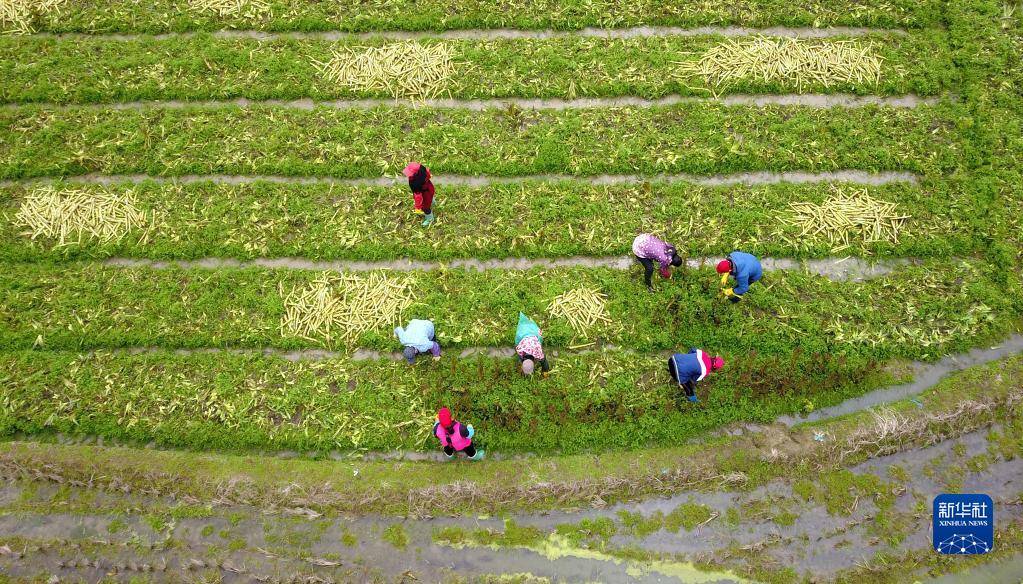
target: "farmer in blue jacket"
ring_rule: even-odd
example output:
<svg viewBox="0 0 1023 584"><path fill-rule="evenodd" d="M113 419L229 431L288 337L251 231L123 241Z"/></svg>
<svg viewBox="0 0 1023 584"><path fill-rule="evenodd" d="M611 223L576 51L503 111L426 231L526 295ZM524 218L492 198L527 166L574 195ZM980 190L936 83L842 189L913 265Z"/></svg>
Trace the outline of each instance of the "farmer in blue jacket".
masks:
<svg viewBox="0 0 1023 584"><path fill-rule="evenodd" d="M429 353L433 356L434 360L439 360L441 355L441 348L436 341L434 324L429 320L411 320L406 328L396 327L393 332L403 346L403 355L409 364L414 364L418 355Z"/></svg>
<svg viewBox="0 0 1023 584"><path fill-rule="evenodd" d="M733 304L742 300L743 295L749 290L751 284L758 281L762 278L762 268L760 262L754 255L739 251L733 251L728 257L717 264L717 272L722 274L721 285L726 286L730 275L736 280L733 288L725 288L721 291Z"/></svg>
<svg viewBox="0 0 1023 584"><path fill-rule="evenodd" d="M723 358L719 356L711 357L700 349L692 348L687 354L675 353L668 359L668 370L672 378L684 391L689 401L694 402L698 401L695 391L695 385L711 373L719 370L724 366Z"/></svg>

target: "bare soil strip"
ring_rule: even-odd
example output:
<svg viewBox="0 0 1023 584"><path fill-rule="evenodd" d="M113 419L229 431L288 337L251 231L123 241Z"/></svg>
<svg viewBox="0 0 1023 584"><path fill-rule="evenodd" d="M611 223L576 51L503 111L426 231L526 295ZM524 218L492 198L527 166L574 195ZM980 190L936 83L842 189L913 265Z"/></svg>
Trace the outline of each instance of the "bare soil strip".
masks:
<svg viewBox="0 0 1023 584"><path fill-rule="evenodd" d="M482 260L474 258L457 259L446 262L419 261L408 259L373 261L318 261L295 257L263 258L245 261L228 258L209 257L198 260L171 260L167 261L129 258L111 258L103 261L105 265L120 267L145 267L157 269L177 268L192 269L212 269L253 267L340 272L358 272L380 270L390 270L408 272L447 269L462 269L479 271L498 270L527 270L535 268L547 269L573 267L600 268L627 270L637 265L632 256L592 257L577 256L562 258L515 258ZM904 258L876 261L848 257L805 260L782 258L761 258L762 267L768 271L780 271L805 270L836 281L861 281L886 275L899 267L911 265L914 260ZM693 269L710 266L721 259L715 256L687 259L687 267Z"/></svg>
<svg viewBox="0 0 1023 584"><path fill-rule="evenodd" d="M589 37L622 39L646 37L677 36L714 36L737 37L759 35L798 38L829 38L854 36L908 34L905 29L887 29L856 27L833 27L825 28L803 27L781 27L755 28L732 26L710 26L690 28L649 26L612 29L587 27L579 30L566 30L472 29L441 31L376 31L361 33L349 33L337 31L307 32L269 32L254 30L222 30L211 33L186 32L182 33L165 33L154 35L113 33L103 34L60 33L38 33L34 36L53 36L61 38L87 37L120 40L179 38L210 34L218 38L239 38L265 40L278 39L314 39L318 40L383 39L405 40L416 39L474 39L485 40L508 39L543 39L569 37Z"/></svg>
<svg viewBox="0 0 1023 584"><path fill-rule="evenodd" d="M919 184L919 178L914 173L891 171L875 173L858 170L839 170L815 173L797 171L783 172L756 171L721 175L698 175L684 174L662 175L612 175L580 176L549 174L509 177L487 176L444 175L434 177L433 182L438 185L459 185L483 187L495 184L511 184L533 182L575 181L596 185L668 182L687 182L703 186L754 185L785 183L809 183L848 182L875 186L894 183ZM406 178L384 176L373 178L347 179L323 177L262 175L185 175L174 177L135 174L125 175L86 174L77 176L36 178L21 180L0 180L0 187L24 184L45 184L57 181L109 185L121 183L198 183L247 184L257 182L267 182L285 184L309 184L371 186L406 186Z"/></svg>
<svg viewBox="0 0 1023 584"><path fill-rule="evenodd" d="M310 99L292 100L251 100L243 98L230 100L194 101L169 100L78 104L31 103L8 103L0 105L4 109L31 107L60 110L75 109L129 110L242 107L275 107L304 110L323 108L346 110L396 106L420 108L464 109L474 111L515 107L532 110L557 110L629 107L649 108L681 104L706 102L732 106L758 106L777 105L825 108L854 108L875 105L888 107L909 108L938 103L939 98L925 98L915 95L883 97L879 96L859 96L847 94L774 94L756 95L737 94L733 95L698 97L673 95L657 99L648 99L630 96L624 97L565 99L509 98L463 100L455 99L430 99L413 101L405 99L366 99L315 101Z"/></svg>

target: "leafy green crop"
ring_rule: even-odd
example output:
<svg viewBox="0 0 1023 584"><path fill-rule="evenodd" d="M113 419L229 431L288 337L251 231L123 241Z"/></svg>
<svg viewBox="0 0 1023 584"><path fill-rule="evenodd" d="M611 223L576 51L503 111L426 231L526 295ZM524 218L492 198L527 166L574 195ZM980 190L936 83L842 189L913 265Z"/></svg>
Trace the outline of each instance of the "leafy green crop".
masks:
<svg viewBox="0 0 1023 584"><path fill-rule="evenodd" d="M149 0L143 4L130 0L77 0L71 9L58 14L41 16L32 23L36 29L57 32L129 32L154 33L231 28L253 28L271 31L319 31L442 30L472 28L576 29L588 26L617 27L640 25L693 26L731 24L749 26L830 26L917 27L940 23L942 2L938 0L736 0L680 4L647 0L625 3L608 0L539 0L528 2L509 0L491 4L458 0L399 0L384 2L311 2L300 0L273 0L268 11L258 11L256 17L224 17L191 9L187 0Z"/></svg>
<svg viewBox="0 0 1023 584"><path fill-rule="evenodd" d="M89 173L173 175L222 173L303 176L370 177L397 173L411 160L425 161L436 174L496 175L505 176L557 173L577 175L679 173L709 174L756 170L902 170L929 173L955 169L970 161L971 148L962 135L970 120L962 104L947 103L910 109L872 106L851 109L780 106L752 107L692 103L650 108L629 107L557 111L526 111L515 108L479 111L392 107L357 110L317 109L306 111L268 106L129 110L77 108L53 110L31 107L0 111L0 179Z"/></svg>
<svg viewBox="0 0 1023 584"><path fill-rule="evenodd" d="M685 182L597 185L576 181L528 181L518 184L497 184L481 187L439 184L434 208L440 219L428 230L421 229L412 211L412 198L407 186L379 187L332 184L283 184L260 182L237 185L208 183L186 184L152 182L106 186L66 184L95 193L133 191L142 209L155 213L157 226L144 240L138 232L106 245L95 240L53 250L54 240L30 240L14 220L20 202L33 187L0 188L0 209L8 218L0 222L0 258L15 261L120 256L161 259L216 257L252 258L289 256L316 259L384 260L403 257L426 260L464 258L599 256L631 254L631 242L638 233L657 232L689 256L723 255L737 248L770 257L822 257L834 254L827 243L799 237L798 230L779 221L789 215L789 202L820 202L837 193L860 187L841 184L777 184L751 187L742 185L707 187ZM968 184L947 180L932 180L920 186L898 183L868 188L873 197L897 203L901 211L911 216L896 245L884 242L856 245L842 253L871 257L932 257L965 256L984 250L987 242L981 223L985 202L977 200Z"/></svg>
<svg viewBox="0 0 1023 584"><path fill-rule="evenodd" d="M359 97L391 98L385 91L353 91L327 80L317 69L313 61L328 62L334 48L376 46L389 42L384 39L336 41L301 39L258 40L221 38L203 34L197 37L146 38L114 41L104 38L0 37L0 75L7 80L0 89L0 101L78 103L143 100L304 99L324 100ZM753 79L717 88L702 78L679 75L679 63L697 60L706 50L725 40L722 36L674 36L615 39L580 37L540 39L432 40L423 43L443 43L453 50L457 73L442 95L461 99L517 97L569 98L603 96L635 96L655 98L673 94L707 97L714 93L787 93L796 91L796 85ZM852 42L871 47L884 60L880 84L867 83L813 84L802 87L802 92L841 92L861 94L936 94L951 87L955 72L943 33L939 31L919 31L909 35L873 35L861 38L821 39L819 43Z"/></svg>

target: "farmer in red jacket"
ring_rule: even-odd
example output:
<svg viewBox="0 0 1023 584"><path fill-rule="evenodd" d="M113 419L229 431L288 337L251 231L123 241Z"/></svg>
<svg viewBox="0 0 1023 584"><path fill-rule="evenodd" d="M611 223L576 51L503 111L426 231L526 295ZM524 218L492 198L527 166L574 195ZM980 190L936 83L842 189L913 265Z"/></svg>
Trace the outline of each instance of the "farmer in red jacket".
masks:
<svg viewBox="0 0 1023 584"><path fill-rule="evenodd" d="M481 460L484 456L484 451L476 449L472 442L474 430L471 424L467 426L453 420L450 410L446 407L442 407L438 412L437 421L434 426L434 434L439 440L448 459L454 459L456 452L464 452L469 459L474 461Z"/></svg>
<svg viewBox="0 0 1023 584"><path fill-rule="evenodd" d="M423 226L429 226L435 218L432 212L432 206L435 193L435 188L431 180L432 175L425 165L412 161L403 170L403 175L408 178L410 188L414 196L415 212L424 215Z"/></svg>

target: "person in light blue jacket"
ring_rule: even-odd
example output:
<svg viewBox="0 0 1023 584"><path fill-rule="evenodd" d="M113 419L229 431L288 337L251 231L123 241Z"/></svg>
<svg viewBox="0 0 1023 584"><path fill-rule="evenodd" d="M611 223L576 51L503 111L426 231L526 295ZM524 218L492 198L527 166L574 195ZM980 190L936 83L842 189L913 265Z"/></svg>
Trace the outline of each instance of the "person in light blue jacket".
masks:
<svg viewBox="0 0 1023 584"><path fill-rule="evenodd" d="M754 255L739 251L733 251L728 257L717 264L717 272L722 274L721 282L722 286L726 285L730 276L735 279L735 287L722 289L722 293L732 302L736 303L742 300L743 295L749 290L751 284L760 280L763 274L760 262Z"/></svg>
<svg viewBox="0 0 1023 584"><path fill-rule="evenodd" d="M439 360L441 356L441 348L436 341L434 324L429 320L411 320L405 328L400 327L394 328L394 334L404 347L403 354L409 365L414 364L418 355L428 353L432 354L434 360Z"/></svg>

